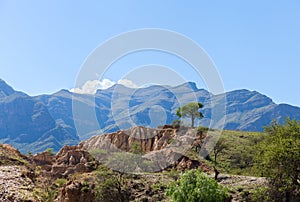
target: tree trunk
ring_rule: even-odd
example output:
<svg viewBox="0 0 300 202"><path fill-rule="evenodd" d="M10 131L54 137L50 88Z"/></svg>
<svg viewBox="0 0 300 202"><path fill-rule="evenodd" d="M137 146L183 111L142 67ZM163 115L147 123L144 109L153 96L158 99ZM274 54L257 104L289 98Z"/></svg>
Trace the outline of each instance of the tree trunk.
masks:
<svg viewBox="0 0 300 202"><path fill-rule="evenodd" d="M218 176L220 172L217 170L215 166L214 165L214 170L215 174L214 179L217 180L218 180Z"/></svg>
<svg viewBox="0 0 300 202"><path fill-rule="evenodd" d="M286 193L286 202L290 202L291 200L291 194L288 190Z"/></svg>
<svg viewBox="0 0 300 202"><path fill-rule="evenodd" d="M194 121L195 117L193 116L191 116L192 128L194 128Z"/></svg>

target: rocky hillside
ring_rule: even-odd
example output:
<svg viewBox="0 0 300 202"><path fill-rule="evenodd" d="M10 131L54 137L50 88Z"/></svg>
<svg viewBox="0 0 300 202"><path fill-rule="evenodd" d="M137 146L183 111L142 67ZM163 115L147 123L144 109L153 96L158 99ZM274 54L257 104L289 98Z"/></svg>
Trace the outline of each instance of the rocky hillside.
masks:
<svg viewBox="0 0 300 202"><path fill-rule="evenodd" d="M33 156L24 156L17 150L9 145L0 145L0 201L35 201L39 202L46 201L52 201L57 197L58 187L68 178L77 173L77 174L90 172L94 170L98 167L98 164L90 154L78 146L69 146L63 147L55 156L50 152L45 152L37 154Z"/></svg>
<svg viewBox="0 0 300 202"><path fill-rule="evenodd" d="M30 167L29 158L23 155L17 150L9 145L4 145L0 144L0 201L34 201L37 199L32 192L35 186L33 180L33 171Z"/></svg>
<svg viewBox="0 0 300 202"><path fill-rule="evenodd" d="M205 131L195 134L188 128L175 128L168 125L157 129L151 129L143 127L135 127L131 129L94 137L81 143L77 146L65 146L55 155L51 150L33 155L23 156L19 151L8 145L0 145L0 201L11 202L15 201L26 202L40 202L44 201L67 202L138 201L171 201L163 193L170 183L177 179L183 170L198 168L211 175L213 174L212 169L207 163L199 159L198 152L204 142L204 138L208 137ZM229 188L232 201L240 201L251 200L251 194L256 190L257 186L263 186L266 180L262 178L220 174L219 182ZM149 173L143 171L144 167L139 167L143 161L149 167L154 166L145 161L150 159L158 164L161 172ZM131 173L114 171L112 162L121 162L122 167L134 167L133 171L129 169L122 171L132 171ZM186 146L185 142L192 145L186 150L174 150L182 146ZM245 133L237 131L239 138L244 138ZM163 151L161 158L150 158ZM231 160L235 161L234 156Z"/></svg>
<svg viewBox="0 0 300 202"><path fill-rule="evenodd" d="M190 145L197 138L187 137L191 131L187 127L182 130L168 126L157 129L152 129L141 127L136 127L126 131L120 131L102 136L98 136L83 142L78 146L64 146L55 156L51 150L36 154L27 156L23 155L17 150L8 145L0 145L1 151L0 178L1 176L0 191L0 201L33 201L84 202L88 201L92 202L103 201L165 201L164 190L170 182L174 180L178 175L178 171L187 169L198 168L202 168L208 172L209 168L196 159L192 159L184 155L172 150L173 148L169 146L177 139L177 147L183 144L186 139ZM117 154L124 152L134 155L142 155L146 157L132 159L133 161L124 163L132 163L136 165L134 170L122 170L125 171L133 171L136 173L120 172L120 170L114 171L107 155L111 155L111 149L119 148ZM160 152L164 150L164 160L170 161L167 166L159 167L159 171L172 169L172 173L149 173L145 174L141 168L137 169L140 164L136 164L139 160L157 161L159 166L163 166L159 159L150 158L153 156L156 157L155 152ZM93 157L87 150L87 149L94 153ZM152 138L147 138L150 134ZM114 159L115 164L118 160ZM127 157L121 155L122 158Z"/></svg>
<svg viewBox="0 0 300 202"><path fill-rule="evenodd" d="M80 143L81 146L92 153L96 158L96 159L114 169L124 172L155 172L167 169L174 168L177 170L182 170L196 168L200 167L205 168L198 159L191 159L184 154L193 147L200 145L204 140L197 135L194 129L183 127L177 128L166 125L166 126L156 129L141 127L134 127L130 129L117 131L117 132L108 134L95 136L87 140Z"/></svg>

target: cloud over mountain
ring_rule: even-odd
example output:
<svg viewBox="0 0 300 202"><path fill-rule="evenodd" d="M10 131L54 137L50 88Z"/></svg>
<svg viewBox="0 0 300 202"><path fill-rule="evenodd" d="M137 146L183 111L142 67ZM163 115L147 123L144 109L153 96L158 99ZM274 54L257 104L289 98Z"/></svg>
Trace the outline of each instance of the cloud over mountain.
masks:
<svg viewBox="0 0 300 202"><path fill-rule="evenodd" d="M128 79L122 79L117 82L117 83L127 87L130 88L138 88L139 86L132 81Z"/></svg>
<svg viewBox="0 0 300 202"><path fill-rule="evenodd" d="M95 94L100 88L100 90L104 90L109 88L116 84L116 82L109 79L104 79L100 81L98 80L89 80L81 87L71 89L70 91L75 93L82 94ZM122 79L117 82L117 83L130 88L138 88L138 85L136 84L132 81L128 79Z"/></svg>

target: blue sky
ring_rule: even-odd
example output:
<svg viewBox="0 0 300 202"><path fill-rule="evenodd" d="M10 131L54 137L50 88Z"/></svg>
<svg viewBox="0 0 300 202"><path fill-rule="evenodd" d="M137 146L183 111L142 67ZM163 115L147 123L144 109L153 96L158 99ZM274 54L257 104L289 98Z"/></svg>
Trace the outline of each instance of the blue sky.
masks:
<svg viewBox="0 0 300 202"><path fill-rule="evenodd" d="M183 34L196 42L207 52L214 62L223 80L225 91L244 88L258 91L269 96L277 103L287 103L300 106L300 87L298 83L300 72L300 1L276 1L272 0L256 1L155 1L84 1L36 1L30 0L26 1L0 0L0 78L6 81L16 89L34 95L55 92L63 88L70 89L74 86L80 68L88 55L98 46L108 39L121 33L136 29L147 28L158 28L171 30ZM199 87L205 87L185 63L167 54L146 52L123 58L111 67L103 77L115 82L123 78L132 68L153 63L171 67L186 80L196 81Z"/></svg>

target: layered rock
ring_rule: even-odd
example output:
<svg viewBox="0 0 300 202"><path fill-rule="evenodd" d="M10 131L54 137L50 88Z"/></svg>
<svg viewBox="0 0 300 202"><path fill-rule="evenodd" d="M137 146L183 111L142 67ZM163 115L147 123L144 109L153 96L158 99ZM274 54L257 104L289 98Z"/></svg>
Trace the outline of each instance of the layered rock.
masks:
<svg viewBox="0 0 300 202"><path fill-rule="evenodd" d="M48 171L52 177L56 178L63 177L67 177L76 172L79 173L89 172L93 170L97 167L97 163L91 155L80 146L64 146L55 156L48 152L44 152L33 156L32 159L34 163L42 167L42 169Z"/></svg>
<svg viewBox="0 0 300 202"><path fill-rule="evenodd" d="M100 162L106 163L114 169L130 172L137 172L144 171L148 172L159 171L164 169L175 168L182 170L196 168L202 164L197 160L193 160L184 154L195 145L199 145L201 142L194 129L183 127L174 127L167 125L165 126L154 129L142 127L134 127L127 130L123 130L113 133L96 136L80 143L80 146L93 153ZM134 155L130 155L129 152L134 153ZM121 155L117 155L118 152Z"/></svg>
<svg viewBox="0 0 300 202"><path fill-rule="evenodd" d="M160 129L154 129L138 126L140 127L134 127L130 129L126 130L121 130L113 133L95 136L87 140L80 143L80 147L81 146L88 150L100 148L105 150L114 151L118 151L120 150L125 151L129 151L134 143L138 143L141 148L141 152L146 153L159 150L164 148L168 145L168 141L175 137L176 133L176 129L169 126L166 126Z"/></svg>

